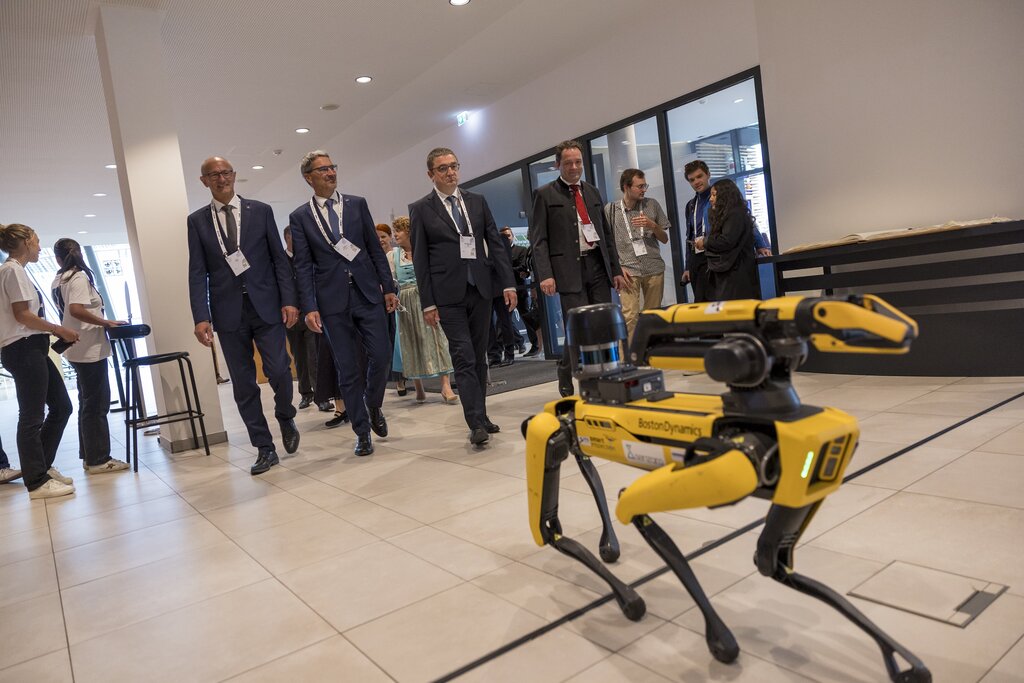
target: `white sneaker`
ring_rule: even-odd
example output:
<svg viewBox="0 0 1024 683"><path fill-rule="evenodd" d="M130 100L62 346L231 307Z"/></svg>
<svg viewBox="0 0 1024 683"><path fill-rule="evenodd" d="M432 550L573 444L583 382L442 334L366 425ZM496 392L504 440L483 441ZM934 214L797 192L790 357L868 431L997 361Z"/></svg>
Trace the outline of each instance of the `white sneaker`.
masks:
<svg viewBox="0 0 1024 683"><path fill-rule="evenodd" d="M114 472L119 471L126 470L130 467L128 463L117 459L112 458L101 465L92 466L84 465L85 470L89 475Z"/></svg>
<svg viewBox="0 0 1024 683"><path fill-rule="evenodd" d="M0 468L0 484L9 482L17 479L22 476L21 470L6 467L4 468Z"/></svg>
<svg viewBox="0 0 1024 683"><path fill-rule="evenodd" d="M59 497L75 493L75 487L71 485L62 483L56 479L49 479L46 483L30 492L29 495L30 499L38 499Z"/></svg>
<svg viewBox="0 0 1024 683"><path fill-rule="evenodd" d="M51 467L47 472L51 479L55 480L65 485L72 485L74 480L70 477L64 475L58 470L54 467Z"/></svg>

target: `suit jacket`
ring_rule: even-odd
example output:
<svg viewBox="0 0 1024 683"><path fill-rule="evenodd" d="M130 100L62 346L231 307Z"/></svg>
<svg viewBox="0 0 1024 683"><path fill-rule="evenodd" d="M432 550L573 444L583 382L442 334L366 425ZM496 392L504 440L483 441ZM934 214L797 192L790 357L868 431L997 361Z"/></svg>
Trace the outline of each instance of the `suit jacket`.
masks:
<svg viewBox="0 0 1024 683"><path fill-rule="evenodd" d="M253 306L261 318L268 324L281 323L281 307L298 305L290 267L270 206L261 202L239 197L241 205L239 247L250 266L241 276L235 276L226 261L217 239L216 229L209 204L195 211L187 218L187 232L189 251L189 288L191 308L194 322L211 321L216 331L231 332L237 330L241 324L243 285Z"/></svg>
<svg viewBox="0 0 1024 683"><path fill-rule="evenodd" d="M290 213L296 280L303 313L318 311L323 315L342 313L348 309L350 294L350 276L367 300L374 303L383 302L383 293L396 293L394 280L382 249L365 198L342 194L342 235L361 250L351 263L335 250L333 244L327 241L318 226L308 201Z"/></svg>
<svg viewBox="0 0 1024 683"><path fill-rule="evenodd" d="M555 278L557 291L575 294L584 290L579 266L580 244L576 205L570 188L559 178L539 189L535 195L529 237L533 253L533 260L538 282L551 278ZM581 181L581 191L590 218L600 238L597 244L610 284L613 277L622 273L612 231L607 222L603 208L604 203L596 187Z"/></svg>
<svg viewBox="0 0 1024 683"><path fill-rule="evenodd" d="M457 304L463 302L468 286L468 274L472 271L476 288L485 299L490 299L505 289L515 289L515 282L506 245L508 241L498 233L493 217L483 196L460 189L476 245L476 259L462 259L458 229L436 192L433 188L426 196L409 205L410 217L410 239L413 249L413 260L422 307L426 309L431 307Z"/></svg>

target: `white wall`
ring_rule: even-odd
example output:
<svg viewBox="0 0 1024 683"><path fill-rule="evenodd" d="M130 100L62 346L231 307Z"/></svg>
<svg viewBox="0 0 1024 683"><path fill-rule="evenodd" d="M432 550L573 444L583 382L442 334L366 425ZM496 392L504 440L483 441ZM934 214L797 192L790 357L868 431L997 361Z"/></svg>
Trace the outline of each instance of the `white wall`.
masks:
<svg viewBox="0 0 1024 683"><path fill-rule="evenodd" d="M459 155L464 180L476 177L554 146L563 139L581 135L758 64L753 0L722 0L714 3L689 0L651 0L638 5L637 17L612 37L595 42L582 35L576 37L582 49L578 57L570 63L555 65L552 71L478 113L464 128L452 127L393 158L385 160L346 182L344 190L367 197L374 220L386 221L392 212L405 215L408 204L427 193L431 186L426 176L425 158L430 149L439 146L451 147ZM731 44L724 48L708 26L727 26Z"/></svg>
<svg viewBox="0 0 1024 683"><path fill-rule="evenodd" d="M1024 151L1020 120L1024 109L1024 2L1013 0L850 0L843 2L815 0L757 0L756 17L777 225L781 248L856 232L998 216L1024 217Z"/></svg>
<svg viewBox="0 0 1024 683"><path fill-rule="evenodd" d="M643 13L613 37L588 46L573 63L564 64L478 113L464 128L451 128L345 182L345 190L365 195L377 220L405 212L407 204L430 190L423 160L434 146L450 146L459 154L464 178L473 178L548 148L564 138L583 134L751 67L761 65L777 227L781 248L861 231L1001 215L1024 217L1024 165L1018 121L1024 109L1024 41L1024 3L1017 0L901 0L897 3L880 0L732 0L714 3L677 0L655 0L643 4Z"/></svg>

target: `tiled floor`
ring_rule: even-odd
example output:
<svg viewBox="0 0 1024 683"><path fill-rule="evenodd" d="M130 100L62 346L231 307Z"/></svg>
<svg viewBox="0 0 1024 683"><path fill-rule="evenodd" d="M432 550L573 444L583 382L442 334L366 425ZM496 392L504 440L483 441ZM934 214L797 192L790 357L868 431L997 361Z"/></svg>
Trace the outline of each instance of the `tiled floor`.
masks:
<svg viewBox="0 0 1024 683"><path fill-rule="evenodd" d="M432 681L601 597L607 590L593 575L551 548L537 548L528 529L520 422L556 394L552 383L491 397L489 413L504 430L481 452L469 447L460 408L442 405L435 395L425 406L389 393L385 409L392 430L372 458L354 458L350 428L326 430L315 407L299 412L302 445L298 453L259 479L247 474L253 456L226 387L220 389L231 443L215 446L211 458L192 452L169 457L147 437L140 472L89 478L78 465L76 428L69 424L57 465L74 478L79 493L68 499L31 502L20 484L0 486L0 681L330 681ZM1008 591L964 629L854 598L857 606L924 660L938 681L1023 681L1024 666L1024 399L1019 399L861 476L830 497L809 528L798 556L797 569L845 593L895 560L1010 586ZM640 623L627 622L612 602L592 610L463 675L466 681L880 681L885 677L878 651L868 638L828 607L758 575L751 561L757 529L696 558L694 568L743 650L735 665L720 665L706 652L701 617L673 575L663 575L639 588L649 612ZM1024 378L883 378L800 374L797 387L806 403L844 408L861 419L862 439L852 472L1024 390ZM764 501L750 499L731 508L678 511L658 517L681 548L690 552L759 518L768 507ZM600 525L586 484L570 461L564 469L560 513L566 533L594 548ZM624 554L612 570L630 582L663 566L632 528L618 527ZM602 461L598 465L609 497L641 472ZM670 375L671 388L719 392L707 377ZM0 401L0 429L8 446L14 444L15 403Z"/></svg>

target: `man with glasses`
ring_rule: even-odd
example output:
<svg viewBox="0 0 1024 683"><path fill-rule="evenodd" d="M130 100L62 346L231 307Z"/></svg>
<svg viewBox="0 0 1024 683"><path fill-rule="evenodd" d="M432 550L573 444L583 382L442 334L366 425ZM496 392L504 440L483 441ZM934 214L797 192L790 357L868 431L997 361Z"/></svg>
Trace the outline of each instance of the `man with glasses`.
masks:
<svg viewBox="0 0 1024 683"><path fill-rule="evenodd" d="M234 398L252 444L259 452L250 474L262 474L280 461L262 408L253 351L254 342L262 359L264 371L274 392L275 410L286 452L294 454L299 444L299 434L294 421L293 388L289 359L286 350L286 327L294 326L299 314L290 266L278 232L271 207L261 202L238 197L234 192L235 174L230 163L221 157L211 157L202 163L200 180L212 193L212 202L189 215L187 222L189 253L189 290L196 337L204 346L211 347L216 329L231 378Z"/></svg>
<svg viewBox="0 0 1024 683"><path fill-rule="evenodd" d="M623 274L613 236L603 209L604 203L597 188L581 180L583 171L582 144L571 139L561 143L555 148L555 166L560 172L560 177L537 190L533 206L529 237L533 252L535 270L541 292L546 295L559 294L564 324L568 311L579 306L598 303L611 303L611 287L621 292L628 284ZM574 393L568 351L564 350L558 365L559 394L566 397Z"/></svg>
<svg viewBox="0 0 1024 683"><path fill-rule="evenodd" d="M374 452L370 431L383 438L389 433L382 406L393 347L389 340L387 317L399 304L394 282L365 198L337 192L337 167L326 152L316 149L302 157L300 172L313 191L313 197L293 211L289 218L298 291L307 326L316 333L325 333L338 370L345 407L356 437L355 456L367 456ZM365 366L361 363L359 346L365 351Z"/></svg>
<svg viewBox="0 0 1024 683"><path fill-rule="evenodd" d="M513 310L517 303L516 287L509 256L484 196L459 189L459 163L453 151L446 148L436 148L427 155L427 176L435 185L427 195L409 206L414 266L425 322L432 327L440 323L447 338L465 419L470 429L469 441L478 447L501 429L488 418L486 408L487 350L494 292L500 288L507 311Z"/></svg>
<svg viewBox="0 0 1024 683"><path fill-rule="evenodd" d="M660 252L660 244L668 243L668 231L672 224L656 199L644 197L649 186L641 169L629 168L621 174L619 183L623 198L617 202L609 202L605 208L606 217L613 230L617 250L622 268L627 280L627 286L619 291L620 300L630 343L641 310L661 307L663 294L665 263Z"/></svg>

